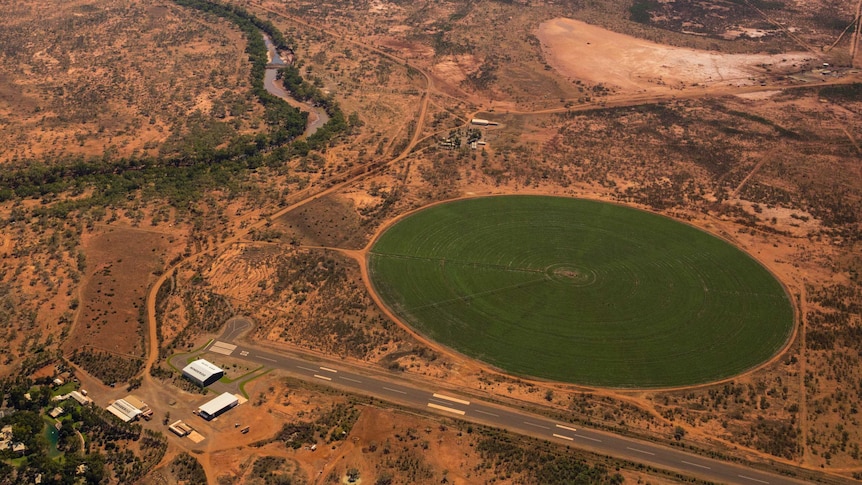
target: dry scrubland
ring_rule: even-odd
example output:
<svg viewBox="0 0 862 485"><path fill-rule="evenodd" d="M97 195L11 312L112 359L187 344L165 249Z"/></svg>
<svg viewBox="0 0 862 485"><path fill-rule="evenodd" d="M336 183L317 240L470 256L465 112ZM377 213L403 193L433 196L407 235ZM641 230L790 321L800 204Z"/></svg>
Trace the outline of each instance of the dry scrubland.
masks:
<svg viewBox="0 0 862 485"><path fill-rule="evenodd" d="M208 440L190 452L169 452L161 467L155 469L143 483L175 483L182 480L201 481L205 474L212 483L229 484L292 483L345 483L351 477L358 477L361 482L383 484L408 483L484 483L498 481L514 483L547 483L552 474L561 470L578 471L592 483L675 483L674 477L644 469L617 468L625 463L564 450L541 441L517 436L444 418L427 418L343 396L330 390L294 380L274 377L255 382L249 389L252 400L231 412L230 423L223 423L225 434L235 435L230 443ZM250 426L249 434L241 435L232 427L234 419Z"/></svg>
<svg viewBox="0 0 862 485"><path fill-rule="evenodd" d="M855 88L812 88L737 96L703 96L686 87L677 99L631 107L583 109L589 101L634 100L627 87L596 76L578 80L555 69L551 47L538 39L540 24L559 17L570 17L658 43L734 54L820 51L837 40L854 15L852 3L719 2L705 14L706 4L691 2L647 3L640 11L628 2L533 4L529 7L501 2L264 2L247 7L277 25L294 42L302 76L334 95L345 113L357 113L363 124L321 149L237 175L220 186L166 208L165 200L142 188L104 208L73 210L63 219L45 210L66 197L85 198L88 191L5 202L0 287L4 372L29 369L80 342L108 333L124 337L108 351L110 365L96 352L80 364L107 383L126 376L100 375L100 368L134 369L143 347L136 323L145 287L183 256L199 255L172 273L157 298L163 354L192 347L231 315L246 314L260 324L250 337L261 342L318 351L412 375L434 376L453 386L547 406L560 417L737 456L781 460L851 476L859 467L860 348L862 177L856 133L862 132L862 98ZM505 376L413 336L386 318L364 286L359 252L387 220L428 203L464 195L516 192L590 197L636 205L682 219L728 239L754 255L787 285L802 322L787 351L763 367L727 382L681 390L655 391L590 390ZM2 20L3 76L0 113L5 161L138 152L182 151L182 139L232 136L257 129L261 110L243 87L248 75L241 34L228 25L156 0L136 3L78 2L59 10L18 1ZM461 480L505 478L506 468L480 451L481 434L375 407L358 406L358 419L343 443L320 446L316 455L275 443L262 445L257 463L243 457L249 448L216 450L208 439L201 454L179 455L192 445L175 439L155 482L238 474L222 483L256 483L276 468L298 481L344 477L354 467L369 482L390 473L394 483L457 477ZM386 169L269 222L238 243L219 247L262 216L367 165L382 165L409 144L424 84L421 70L431 75L434 89L417 151ZM275 380L254 388L264 419L281 423L316 422L345 397ZM477 113L502 124L483 131L487 149L444 150L436 141ZM849 34L816 61L847 64ZM439 458L433 449L459 440L469 457ZM215 101L243 108L221 116ZM763 67L755 76L772 82L780 76ZM567 105L569 112L519 114ZM43 28L44 47L26 29ZM169 369L162 360L153 374L167 377ZM359 46L351 41L367 43L397 60ZM61 36L68 25L81 35Z"/></svg>
<svg viewBox="0 0 862 485"><path fill-rule="evenodd" d="M317 21L350 38L371 37L372 43L430 72L441 94L431 98L440 108L455 106L449 96L494 109L478 115L503 122L502 128L485 130L491 147L480 152L440 150L428 143L424 151L379 177L296 211L281 229L292 242L355 249L369 210L391 200L387 207L394 215L435 200L476 193L530 192L571 194L628 202L681 218L730 239L753 254L781 278L799 304L806 324L785 355L763 369L731 382L683 391L578 395L555 392L553 401L584 419L671 435L678 425L688 430L685 437L720 448L734 444L812 466L853 467L858 457L854 443L860 440L851 402L860 376L854 370L858 341L849 335L859 323L855 313L860 305L858 239L862 188L859 184L858 148L851 134L859 131L859 99L844 89L802 89L789 92L675 101L639 107L539 115L505 114L506 108L522 109L557 104L563 98L584 102L629 93L609 79L602 84L599 71L586 80L568 80L543 67L549 54L530 36L546 20L568 13L561 7L524 8L485 1L467 7L447 3L416 6L394 3L374 3L361 20L350 9L274 2L265 5L304 19ZM628 5L610 5L576 10L575 17L656 42L735 54L801 52L807 63L795 66L801 70L820 62L847 63L847 36L824 55L806 50L832 45L852 19L852 4L841 5L832 14L831 28L823 28L822 5L784 6L775 4L767 10L722 6L722 21L710 23L709 38L621 22ZM545 394L517 380L468 371L470 364L437 352L423 364L405 362L407 367L486 389L542 401ZM457 119L442 108L425 126L426 133L446 133ZM772 81L786 74L754 64L752 77ZM685 17L692 6L676 2L660 8L678 8L677 17ZM476 77L491 72L487 87L476 85ZM656 25L673 28L663 15L654 14ZM781 30L775 22L792 23L792 33ZM729 43L720 37L740 37L734 30L750 34ZM492 55L509 56L494 68ZM503 22L511 29L481 28ZM836 394L836 379L846 389Z"/></svg>
<svg viewBox="0 0 862 485"><path fill-rule="evenodd" d="M220 144L222 139L258 129L262 112L247 88L247 72L242 35L225 22L202 22L196 14L179 8L169 2L146 0L132 3L113 0L86 1L76 0L57 8L55 1L13 2L5 5L0 27L0 162L7 163L33 159L61 160L84 156L128 157L191 150L195 144Z"/></svg>

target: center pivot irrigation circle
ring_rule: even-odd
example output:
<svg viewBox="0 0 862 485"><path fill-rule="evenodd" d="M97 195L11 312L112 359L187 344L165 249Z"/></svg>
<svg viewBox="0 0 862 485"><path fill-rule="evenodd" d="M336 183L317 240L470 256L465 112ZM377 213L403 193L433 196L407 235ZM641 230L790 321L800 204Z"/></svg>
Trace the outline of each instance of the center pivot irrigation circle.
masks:
<svg viewBox="0 0 862 485"><path fill-rule="evenodd" d="M576 286L585 286L595 283L597 275L595 271L576 266L572 264L564 263L557 263L547 267L545 271L548 277L552 280L559 282Z"/></svg>
<svg viewBox="0 0 862 485"><path fill-rule="evenodd" d="M703 383L735 375L768 360L784 345L793 328L793 310L783 287L754 259L726 242L693 227L653 214L608 203L556 197L508 196L461 200L425 208L397 222L376 240L367 259L373 288L387 307L418 332L456 350L516 374L590 385L621 387L667 387Z"/></svg>

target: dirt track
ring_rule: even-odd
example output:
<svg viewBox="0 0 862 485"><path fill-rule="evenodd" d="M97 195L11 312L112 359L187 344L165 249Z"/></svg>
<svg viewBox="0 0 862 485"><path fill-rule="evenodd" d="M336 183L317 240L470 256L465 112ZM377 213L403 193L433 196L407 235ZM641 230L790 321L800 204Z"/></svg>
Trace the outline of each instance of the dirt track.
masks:
<svg viewBox="0 0 862 485"><path fill-rule="evenodd" d="M204 252L195 254L166 270L151 288L147 296L147 314L149 341L144 377L147 382L153 384L149 372L158 357L157 324L155 317L155 298L161 286L176 269L192 262L205 255L215 255L234 244L245 241L251 231L262 227L268 222L294 210L316 199L336 192L354 183L406 159L423 139L422 133L431 93L434 89L432 77L423 70L415 68L423 75L426 85L421 104L416 117L416 127L406 148L399 154L387 162L379 165L368 164L358 170L334 175L332 180L341 180L325 190L309 188L294 195L292 204L263 218L251 226L242 234L235 236ZM711 96L769 91L788 86L764 86L748 84L742 87L725 84L717 84L706 87L688 88L684 90L657 89L650 92L638 92L606 97L602 102L579 105L571 108L562 107L536 111L520 112L524 114L537 114L599 109L607 107L630 106L655 103L680 98L697 98ZM444 351L468 365L470 370L477 371L482 369L495 370L486 365L466 358L427 340L404 324L384 306L374 291L369 292L374 301L389 318L396 322L418 341L439 351ZM372 243L358 251L337 249L342 253L356 260L360 266L363 280L367 288L371 288L365 257ZM644 405L644 401L636 396L625 396L615 392L607 392L615 398L629 401L662 419L652 407ZM404 60L355 41L348 41L359 47L371 51L403 64L410 65ZM830 82L805 85L807 87L853 82L851 77ZM263 9L309 27L304 21L285 16L277 11ZM643 90L643 84L633 83L630 88ZM389 225L378 228L378 234ZM513 110L510 114L519 114Z"/></svg>

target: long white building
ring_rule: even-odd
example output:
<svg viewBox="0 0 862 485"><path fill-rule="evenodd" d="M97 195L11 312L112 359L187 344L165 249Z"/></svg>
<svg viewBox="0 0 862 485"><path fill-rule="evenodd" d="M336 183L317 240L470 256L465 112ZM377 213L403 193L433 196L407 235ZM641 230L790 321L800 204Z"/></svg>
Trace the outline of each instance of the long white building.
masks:
<svg viewBox="0 0 862 485"><path fill-rule="evenodd" d="M208 420L211 420L224 412L234 407L238 404L238 398L230 393L226 392L199 407L199 412L200 416Z"/></svg>
<svg viewBox="0 0 862 485"><path fill-rule="evenodd" d="M139 409L125 400L126 399L119 399L111 403L107 408L108 411L123 421L128 422L132 421L138 418L144 412Z"/></svg>

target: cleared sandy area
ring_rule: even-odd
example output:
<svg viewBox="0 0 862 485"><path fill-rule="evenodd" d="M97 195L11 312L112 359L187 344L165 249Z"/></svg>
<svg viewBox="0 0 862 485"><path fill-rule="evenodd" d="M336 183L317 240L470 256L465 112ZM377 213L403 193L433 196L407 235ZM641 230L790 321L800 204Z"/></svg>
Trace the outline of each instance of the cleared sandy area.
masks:
<svg viewBox="0 0 862 485"><path fill-rule="evenodd" d="M801 70L804 63L813 58L810 53L797 52L774 55L760 54L726 54L668 46L614 32L573 19L557 18L541 23L536 34L540 41L547 63L562 74L573 79L602 84L624 91L663 91L699 85L706 86L750 85L761 82L767 74L766 67L772 73Z"/></svg>

